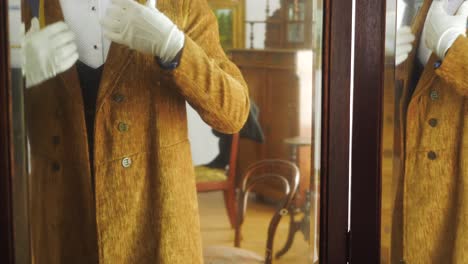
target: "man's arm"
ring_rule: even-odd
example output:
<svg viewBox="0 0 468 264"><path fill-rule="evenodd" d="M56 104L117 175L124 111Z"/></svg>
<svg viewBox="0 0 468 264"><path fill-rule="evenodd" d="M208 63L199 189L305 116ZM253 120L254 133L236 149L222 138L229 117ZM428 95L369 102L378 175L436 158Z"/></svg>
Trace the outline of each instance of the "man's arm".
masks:
<svg viewBox="0 0 468 264"><path fill-rule="evenodd" d="M186 0L187 7L184 27L185 37L185 43L177 69L166 71L166 76L171 78L180 92L205 121L216 130L225 133L235 133L241 129L247 118L250 106L247 86L238 68L228 59L220 45L217 20L205 0Z"/></svg>

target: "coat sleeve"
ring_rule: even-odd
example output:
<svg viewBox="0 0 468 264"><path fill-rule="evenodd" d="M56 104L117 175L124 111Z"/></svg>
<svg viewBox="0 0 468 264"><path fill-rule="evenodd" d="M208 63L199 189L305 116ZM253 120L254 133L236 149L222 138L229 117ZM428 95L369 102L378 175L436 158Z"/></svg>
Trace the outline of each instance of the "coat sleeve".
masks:
<svg viewBox="0 0 468 264"><path fill-rule="evenodd" d="M193 108L199 113L202 119L216 130L225 133L236 133L241 129L247 118L250 106L247 86L239 69L228 59L220 45L217 20L205 0L186 0L186 5L183 29L185 33L185 44L178 67L174 70L168 72L179 91Z"/></svg>
<svg viewBox="0 0 468 264"><path fill-rule="evenodd" d="M447 54L440 67L434 72L439 76L456 89L459 94L463 96L468 96L468 38L464 37L459 37L454 43L447 53Z"/></svg>

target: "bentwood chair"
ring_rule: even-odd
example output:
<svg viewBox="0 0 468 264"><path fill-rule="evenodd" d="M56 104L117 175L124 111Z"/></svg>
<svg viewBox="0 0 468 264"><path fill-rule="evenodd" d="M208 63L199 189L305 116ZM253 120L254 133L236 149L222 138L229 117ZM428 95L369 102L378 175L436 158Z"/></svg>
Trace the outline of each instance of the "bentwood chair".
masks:
<svg viewBox="0 0 468 264"><path fill-rule="evenodd" d="M235 233L235 247L219 246L209 246L204 248L204 259L206 264L226 264L231 263L254 264L260 264L262 263L271 264L273 259L273 247L275 235L278 225L282 217L289 213L288 209L298 188L300 179L300 173L298 168L294 163L284 160L262 160L251 165L243 176L238 197L238 215ZM276 208L272 218L269 223L267 236L265 257L263 257L254 252L244 249L239 248L241 239L241 229L245 216L247 205L249 192L255 185L265 181L279 181L282 185L284 189L284 196Z"/></svg>
<svg viewBox="0 0 468 264"><path fill-rule="evenodd" d="M235 232L235 246L240 248L241 234L241 228L245 218L245 214L247 207L248 197L250 190L255 187L256 184L266 181L278 181L282 183L284 190L284 195L269 224L265 256L265 263L268 264L272 263L273 255L273 247L275 234L279 223L282 217L288 214L288 209L298 188L300 179L300 171L296 164L286 160L272 159L270 160L263 160L255 163L249 167L243 176L238 203L239 203L238 216L238 220Z"/></svg>

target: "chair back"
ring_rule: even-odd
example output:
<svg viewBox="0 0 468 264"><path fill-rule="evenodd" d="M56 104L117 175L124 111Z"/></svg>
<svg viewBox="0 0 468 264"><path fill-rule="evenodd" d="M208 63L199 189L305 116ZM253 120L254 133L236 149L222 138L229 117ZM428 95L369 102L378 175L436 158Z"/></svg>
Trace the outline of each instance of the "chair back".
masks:
<svg viewBox="0 0 468 264"><path fill-rule="evenodd" d="M264 181L277 180L283 184L285 197L281 200L280 205L276 210L269 224L267 242L265 256L265 263L268 264L272 263L273 255L273 247L274 237L279 223L282 217L288 214L288 209L295 195L299 185L300 177L300 171L296 164L287 160L273 159L258 161L249 167L243 177L240 189L238 204L239 205L235 236L235 246L238 247L240 246L241 227L243 223L247 206L248 196L251 189L257 184Z"/></svg>

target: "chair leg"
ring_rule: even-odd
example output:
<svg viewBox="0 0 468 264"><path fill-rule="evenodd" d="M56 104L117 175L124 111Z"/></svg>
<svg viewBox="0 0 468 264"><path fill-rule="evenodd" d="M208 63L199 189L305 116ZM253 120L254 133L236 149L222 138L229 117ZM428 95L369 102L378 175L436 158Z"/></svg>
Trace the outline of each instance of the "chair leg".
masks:
<svg viewBox="0 0 468 264"><path fill-rule="evenodd" d="M236 225L235 229L235 233L234 246L239 248L240 247L241 237L241 233L240 226L238 225Z"/></svg>
<svg viewBox="0 0 468 264"><path fill-rule="evenodd" d="M224 197L225 205L230 223L231 224L231 228L235 228L236 227L237 215L237 209L236 194L235 190L231 189L226 189L228 190L224 190Z"/></svg>

